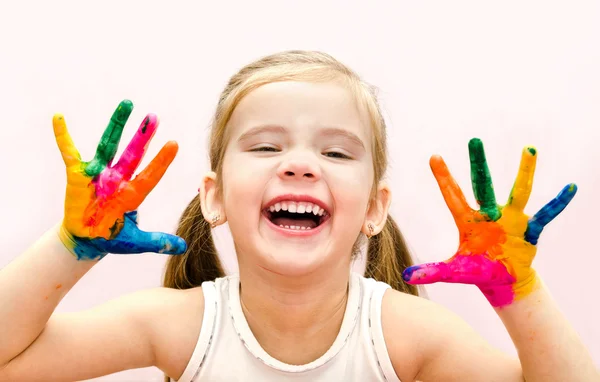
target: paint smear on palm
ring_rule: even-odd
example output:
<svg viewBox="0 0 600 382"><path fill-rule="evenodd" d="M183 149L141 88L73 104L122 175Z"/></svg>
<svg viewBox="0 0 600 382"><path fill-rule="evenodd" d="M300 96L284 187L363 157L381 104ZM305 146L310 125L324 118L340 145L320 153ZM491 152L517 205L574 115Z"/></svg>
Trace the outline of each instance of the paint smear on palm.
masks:
<svg viewBox="0 0 600 382"><path fill-rule="evenodd" d="M115 253L137 253L149 251L169 253L173 249L177 251L182 247L181 239L173 236L159 233L153 234L141 231L137 227L137 208L158 182L174 158L178 148L175 142L168 142L143 172L131 181L133 175L143 158L149 143L156 131L158 124L156 116L150 114L146 117L116 165L112 165L124 127L133 109L132 102L122 101L113 114L97 148L94 158L89 162L83 162L68 132L63 115L55 115L53 121L56 140L67 168L67 188L65 200L65 212L61 237L66 245L81 258L101 258L107 251ZM146 243L152 239L155 243Z"/></svg>
<svg viewBox="0 0 600 382"><path fill-rule="evenodd" d="M491 178L481 141L476 138L469 143L473 189L481 209L477 211L470 208L460 188L449 172L442 158L438 156L432 157L430 164L443 195L458 227L460 238L459 249L453 257L443 262L418 265L405 269L404 280L414 284L423 284L439 282L474 284L478 286L494 307L505 306L520 298L529 294L536 286L536 275L531 265L536 253L535 245L543 227L561 212L574 196L576 189L575 185L566 186L557 197L530 219L525 215L524 210L531 192L536 161L536 149L529 147L524 149L518 174L506 206L499 206L496 202Z"/></svg>

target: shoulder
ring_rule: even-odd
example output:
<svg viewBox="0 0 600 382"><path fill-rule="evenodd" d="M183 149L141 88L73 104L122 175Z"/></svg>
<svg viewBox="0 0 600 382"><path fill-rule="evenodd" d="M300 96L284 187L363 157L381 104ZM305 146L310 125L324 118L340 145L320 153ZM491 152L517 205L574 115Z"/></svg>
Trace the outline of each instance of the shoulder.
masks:
<svg viewBox="0 0 600 382"><path fill-rule="evenodd" d="M432 322L440 313L440 309L432 302L423 298L400 292L389 287L383 295L381 310L381 324L388 353L394 369L400 380L415 380L418 373L425 359L428 347L427 343L430 339L429 335L424 335L432 328L437 328L436 324Z"/></svg>
<svg viewBox="0 0 600 382"><path fill-rule="evenodd" d="M461 380L502 374L502 380L512 380L521 373L518 362L493 348L460 317L444 307L427 299L388 289L383 297L382 306L382 327L387 348L394 369L402 380L428 379Z"/></svg>
<svg viewBox="0 0 600 382"><path fill-rule="evenodd" d="M193 353L200 333L204 311L204 296L202 287L181 290L161 287L137 292L135 301L132 309L140 325L144 325L145 330L151 343L155 357L154 364L172 378L177 378L183 373Z"/></svg>

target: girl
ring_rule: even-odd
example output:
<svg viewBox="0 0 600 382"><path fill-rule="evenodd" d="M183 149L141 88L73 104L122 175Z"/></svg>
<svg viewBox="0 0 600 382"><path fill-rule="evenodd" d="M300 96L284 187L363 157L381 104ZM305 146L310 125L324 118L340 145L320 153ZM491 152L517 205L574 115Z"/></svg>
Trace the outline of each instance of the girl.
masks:
<svg viewBox="0 0 600 382"><path fill-rule="evenodd" d="M132 105L124 100L114 113L91 162L82 161L70 138L62 115L53 117L55 136L68 172L64 219L0 273L0 380L81 380L133 368L157 366L170 378L181 381L243 380L258 381L415 381L445 381L598 380L598 373L581 341L555 305L531 265L542 228L566 206L577 190L572 184L530 220L523 211L530 193L537 152L532 148L525 148L515 186L505 207L497 205L480 140L469 142L474 190L482 209L472 210L440 157L432 157L431 167L460 231L460 246L455 256L441 263L413 266L400 232L388 213L392 194L383 179L387 163L385 127L373 90L342 64L324 53L291 51L269 56L248 65L231 79L219 100L210 137L211 171L202 179L199 192L183 213L176 236L138 230L136 210L167 169L178 149L174 142L167 143L146 169L132 178L158 125L156 117L148 114L116 165L112 162ZM170 253L164 287L134 293L85 312L53 315L53 310L72 286L108 253L132 254L144 252ZM517 361L490 347L458 317L418 295L415 285L440 281L474 284L484 293L506 326L519 352ZM234 238L240 275L224 276L209 230L227 222ZM366 245L368 254L365 276L350 273L351 260Z"/></svg>

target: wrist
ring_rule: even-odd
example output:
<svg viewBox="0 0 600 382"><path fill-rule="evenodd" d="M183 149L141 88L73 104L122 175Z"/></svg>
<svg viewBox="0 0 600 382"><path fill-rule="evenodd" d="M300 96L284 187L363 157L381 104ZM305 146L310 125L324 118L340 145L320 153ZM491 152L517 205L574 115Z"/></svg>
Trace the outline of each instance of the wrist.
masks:
<svg viewBox="0 0 600 382"><path fill-rule="evenodd" d="M479 288L490 303L495 308L501 308L510 305L514 302L522 299L529 295L534 291L539 288L539 279L536 271L530 268L524 278L518 280L511 284L492 285L484 286L479 286Z"/></svg>
<svg viewBox="0 0 600 382"><path fill-rule="evenodd" d="M108 254L101 250L94 245L91 239L77 237L71 234L62 223L59 228L57 234L60 240L67 250L78 260L99 260Z"/></svg>

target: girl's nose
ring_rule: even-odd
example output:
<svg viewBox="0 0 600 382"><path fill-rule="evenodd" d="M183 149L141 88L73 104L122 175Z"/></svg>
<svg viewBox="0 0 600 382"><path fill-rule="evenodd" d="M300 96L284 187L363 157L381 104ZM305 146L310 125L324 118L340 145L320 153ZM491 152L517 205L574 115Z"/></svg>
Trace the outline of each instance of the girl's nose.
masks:
<svg viewBox="0 0 600 382"><path fill-rule="evenodd" d="M284 180L301 180L311 182L315 182L321 178L321 172L319 166L308 158L297 157L295 158L290 158L281 163L277 171L279 177Z"/></svg>

